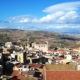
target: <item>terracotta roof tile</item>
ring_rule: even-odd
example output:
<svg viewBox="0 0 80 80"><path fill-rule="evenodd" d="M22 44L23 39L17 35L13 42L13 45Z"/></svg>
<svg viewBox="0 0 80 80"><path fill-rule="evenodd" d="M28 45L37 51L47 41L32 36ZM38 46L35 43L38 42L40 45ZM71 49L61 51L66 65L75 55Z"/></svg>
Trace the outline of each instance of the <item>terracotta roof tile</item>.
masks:
<svg viewBox="0 0 80 80"><path fill-rule="evenodd" d="M19 68L23 66L24 65L20 64L15 66L17 67L18 68Z"/></svg>
<svg viewBox="0 0 80 80"><path fill-rule="evenodd" d="M53 50L49 49L48 51L55 52L60 52L62 54L66 54L66 51L64 50Z"/></svg>
<svg viewBox="0 0 80 80"><path fill-rule="evenodd" d="M20 80L20 78L24 77L24 75L20 74L17 76Z"/></svg>
<svg viewBox="0 0 80 80"><path fill-rule="evenodd" d="M46 71L46 80L80 80L80 71Z"/></svg>
<svg viewBox="0 0 80 80"><path fill-rule="evenodd" d="M40 64L29 64L30 67L39 68L43 65Z"/></svg>
<svg viewBox="0 0 80 80"><path fill-rule="evenodd" d="M11 77L17 76L18 78L25 77L23 76L29 72L26 72L22 71L21 74L19 72L21 71L18 71L14 70L11 76L13 76Z"/></svg>
<svg viewBox="0 0 80 80"><path fill-rule="evenodd" d="M11 76L15 76L19 74L19 71L14 70L12 74L11 75Z"/></svg>
<svg viewBox="0 0 80 80"><path fill-rule="evenodd" d="M22 72L22 75L24 75L28 73L29 72Z"/></svg>
<svg viewBox="0 0 80 80"><path fill-rule="evenodd" d="M11 52L7 51L2 52L5 54L9 54Z"/></svg>
<svg viewBox="0 0 80 80"><path fill-rule="evenodd" d="M76 58L78 59L74 59L72 60L79 61L80 61L80 58Z"/></svg>

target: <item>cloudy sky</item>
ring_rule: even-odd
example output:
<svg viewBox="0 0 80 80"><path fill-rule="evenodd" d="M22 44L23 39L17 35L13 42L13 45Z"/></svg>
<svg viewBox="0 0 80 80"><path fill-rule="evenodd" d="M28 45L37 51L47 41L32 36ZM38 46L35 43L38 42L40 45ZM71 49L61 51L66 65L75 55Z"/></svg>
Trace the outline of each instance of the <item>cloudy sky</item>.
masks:
<svg viewBox="0 0 80 80"><path fill-rule="evenodd" d="M80 1L78 0L0 0L0 28L6 28L15 29L32 30L43 30L47 31L64 32L79 32L80 26Z"/></svg>

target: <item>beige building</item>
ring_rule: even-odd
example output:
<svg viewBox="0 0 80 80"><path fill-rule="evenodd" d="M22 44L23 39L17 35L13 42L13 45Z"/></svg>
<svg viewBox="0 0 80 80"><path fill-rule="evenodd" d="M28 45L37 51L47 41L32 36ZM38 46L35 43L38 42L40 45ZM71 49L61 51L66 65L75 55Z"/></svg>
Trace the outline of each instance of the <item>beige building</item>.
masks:
<svg viewBox="0 0 80 80"><path fill-rule="evenodd" d="M11 48L12 44L12 42L6 42L5 45L5 47L10 48Z"/></svg>
<svg viewBox="0 0 80 80"><path fill-rule="evenodd" d="M39 50L43 52L47 52L48 54L48 42L46 41L40 41L32 43L32 47L35 49Z"/></svg>

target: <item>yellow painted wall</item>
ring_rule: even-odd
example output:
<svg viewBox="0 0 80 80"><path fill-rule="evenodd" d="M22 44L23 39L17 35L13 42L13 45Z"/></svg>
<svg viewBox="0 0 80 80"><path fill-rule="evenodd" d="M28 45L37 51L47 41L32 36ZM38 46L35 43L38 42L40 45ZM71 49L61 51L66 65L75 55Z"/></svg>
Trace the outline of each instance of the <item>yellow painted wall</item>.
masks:
<svg viewBox="0 0 80 80"><path fill-rule="evenodd" d="M23 60L23 53L19 53L18 51L17 56L17 60L21 63L25 62Z"/></svg>

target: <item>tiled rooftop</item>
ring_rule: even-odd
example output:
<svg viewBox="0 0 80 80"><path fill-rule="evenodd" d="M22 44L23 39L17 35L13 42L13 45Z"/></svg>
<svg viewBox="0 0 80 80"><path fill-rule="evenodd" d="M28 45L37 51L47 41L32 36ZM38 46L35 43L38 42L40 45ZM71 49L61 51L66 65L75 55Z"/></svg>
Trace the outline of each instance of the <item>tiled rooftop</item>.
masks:
<svg viewBox="0 0 80 80"><path fill-rule="evenodd" d="M42 65L40 64L29 64L30 67L39 68L41 68Z"/></svg>
<svg viewBox="0 0 80 80"><path fill-rule="evenodd" d="M23 72L19 73L21 72L19 71L14 70L11 76L13 77L16 76L19 78L20 78L24 77L27 73L28 72Z"/></svg>
<svg viewBox="0 0 80 80"><path fill-rule="evenodd" d="M11 52L7 51L2 52L5 54L9 54Z"/></svg>
<svg viewBox="0 0 80 80"><path fill-rule="evenodd" d="M46 80L80 80L80 71L46 71Z"/></svg>
<svg viewBox="0 0 80 80"><path fill-rule="evenodd" d="M23 66L24 65L20 64L15 66L17 67L18 68L19 68Z"/></svg>

